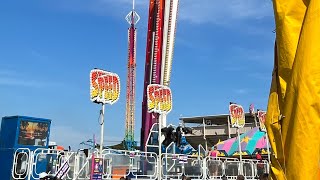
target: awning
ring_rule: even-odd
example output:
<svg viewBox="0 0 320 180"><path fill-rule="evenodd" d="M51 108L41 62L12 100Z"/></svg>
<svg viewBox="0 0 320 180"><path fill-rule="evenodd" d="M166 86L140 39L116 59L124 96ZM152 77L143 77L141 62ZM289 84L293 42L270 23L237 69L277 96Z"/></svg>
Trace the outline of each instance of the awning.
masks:
<svg viewBox="0 0 320 180"><path fill-rule="evenodd" d="M240 142L241 150L243 155L251 155L255 154L260 148L262 150L267 148L266 133L262 131L260 131L259 127L256 127L248 131L240 136ZM218 151L225 151L228 156L234 156L239 155L239 142L238 137L236 137L220 142L216 143Z"/></svg>

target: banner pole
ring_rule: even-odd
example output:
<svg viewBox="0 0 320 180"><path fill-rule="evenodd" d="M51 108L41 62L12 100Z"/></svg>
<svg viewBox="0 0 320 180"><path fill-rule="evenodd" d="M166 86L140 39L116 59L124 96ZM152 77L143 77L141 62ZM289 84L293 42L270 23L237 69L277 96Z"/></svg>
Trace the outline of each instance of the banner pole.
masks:
<svg viewBox="0 0 320 180"><path fill-rule="evenodd" d="M241 144L240 133L240 129L238 126L237 130L238 138L238 145L240 157L240 175L243 175L242 164L242 155Z"/></svg>
<svg viewBox="0 0 320 180"><path fill-rule="evenodd" d="M161 150L162 142L162 136L161 138L162 133L161 135L162 121L163 117L167 116L164 114L160 114L159 118L158 131L158 147L159 145L158 154L158 179L161 179L161 175L162 171L161 173L162 162L161 164L162 160L161 158L162 156L162 148Z"/></svg>
<svg viewBox="0 0 320 180"><path fill-rule="evenodd" d="M270 156L269 143L268 135L267 132L265 134L267 143L266 141L267 148L268 158L268 163L270 164L271 163Z"/></svg>
<svg viewBox="0 0 320 180"><path fill-rule="evenodd" d="M102 157L103 146L104 136L104 113L105 105L103 102L102 106L101 115L101 124L100 122L101 128L100 143L100 149L99 153L100 151L100 156Z"/></svg>

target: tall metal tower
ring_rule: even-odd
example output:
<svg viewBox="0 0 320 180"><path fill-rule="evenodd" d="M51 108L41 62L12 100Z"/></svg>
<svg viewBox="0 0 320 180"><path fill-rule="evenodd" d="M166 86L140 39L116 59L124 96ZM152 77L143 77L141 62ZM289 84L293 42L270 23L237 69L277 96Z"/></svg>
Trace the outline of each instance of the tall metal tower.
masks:
<svg viewBox="0 0 320 180"><path fill-rule="evenodd" d="M140 16L135 12L134 7L135 4L133 0L133 7L131 12L127 15L125 19L131 25L128 29L128 64L127 69L128 67L127 78L126 103L126 109L125 140L124 138L126 149L131 150L136 146L136 142L134 140L134 135L135 113L135 94L136 72L136 29L135 25L137 24L140 19Z"/></svg>

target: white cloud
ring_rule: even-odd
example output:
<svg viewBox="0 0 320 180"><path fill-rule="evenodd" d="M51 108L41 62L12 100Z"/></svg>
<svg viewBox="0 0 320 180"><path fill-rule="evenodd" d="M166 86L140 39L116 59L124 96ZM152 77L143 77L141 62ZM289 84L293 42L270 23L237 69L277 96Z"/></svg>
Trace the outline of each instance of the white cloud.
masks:
<svg viewBox="0 0 320 180"><path fill-rule="evenodd" d="M16 76L17 75L15 71L4 69L0 69L0 77L5 76Z"/></svg>
<svg viewBox="0 0 320 180"><path fill-rule="evenodd" d="M10 70L6 70L0 69L0 86L19 86L26 87L37 88L52 87L61 86L62 84L50 81L42 81L28 78L20 72L19 74L17 71Z"/></svg>
<svg viewBox="0 0 320 180"><path fill-rule="evenodd" d="M189 41L188 40L183 38L180 36L175 38L175 43L181 45L183 45L184 47L191 48L189 49L195 48L196 44L195 46L194 43Z"/></svg>
<svg viewBox="0 0 320 180"><path fill-rule="evenodd" d="M243 71L245 68L244 67L236 66L224 66L223 69L224 71L235 72Z"/></svg>
<svg viewBox="0 0 320 180"><path fill-rule="evenodd" d="M251 48L235 47L231 48L234 55L239 59L244 61L242 62L253 63L259 63L259 65L267 65L269 66L273 64L269 62L273 62L274 55L273 48L272 48L268 47L264 48ZM272 47L273 45L274 44L270 44L271 46ZM266 66L262 67L265 68L265 67Z"/></svg>
<svg viewBox="0 0 320 180"><path fill-rule="evenodd" d="M44 55L43 55L37 51L35 50L31 50L31 55L33 56L38 60L45 61L50 59L46 56Z"/></svg>
<svg viewBox="0 0 320 180"><path fill-rule="evenodd" d="M247 94L249 91L247 89L243 89L239 88L240 89L236 89L233 91L237 94Z"/></svg>
<svg viewBox="0 0 320 180"><path fill-rule="evenodd" d="M271 70L269 73L255 72L248 73L248 77L251 79L255 79L263 81L267 81L270 82L271 80L272 74Z"/></svg>
<svg viewBox="0 0 320 180"><path fill-rule="evenodd" d="M256 19L260 19L273 16L271 0L230 0L226 1L220 0L179 0L179 13L178 17L179 19L199 24L205 23L224 24L245 20ZM100 15L113 15L118 16L129 12L125 12L132 7L132 0L59 0L55 1L55 5L66 10L88 12ZM141 16L146 16L148 13L149 0L135 0L136 8Z"/></svg>
<svg viewBox="0 0 320 180"><path fill-rule="evenodd" d="M85 140L92 138L92 135L86 132L82 132L78 131L72 127L64 126L52 126L50 133L50 141L52 141L56 142L56 143L64 146L67 147L70 145L73 149L78 149L80 143Z"/></svg>
<svg viewBox="0 0 320 180"><path fill-rule="evenodd" d="M225 24L229 23L233 21L235 22L237 21L255 19L261 19L265 17L273 16L272 9L272 5L270 0L230 0L226 1L216 0L197 0L195 3L195 0L180 0L180 7L179 18L190 21L194 23L200 23L198 24L204 23Z"/></svg>
<svg viewBox="0 0 320 180"><path fill-rule="evenodd" d="M124 18L124 14L127 14L132 8L132 0L56 0L58 1L54 1L54 3L50 2L45 2L50 6L52 6L57 7L66 11L77 12L82 12L91 13L96 15L109 16L115 16L120 18L120 17ZM146 0L135 0L135 5L136 9L143 9L143 11L146 11L148 7L148 1Z"/></svg>
<svg viewBox="0 0 320 180"><path fill-rule="evenodd" d="M59 125L61 126L52 126L50 134L51 134L50 142L51 141L53 141L60 145L63 145L65 148L71 145L72 149L76 149L80 148L80 143L84 141L86 141L93 138L93 134L90 130L82 131L72 126L66 126L68 125L63 126ZM107 145L112 145L120 143L123 140L122 137L115 137L109 136L104 138L104 144ZM99 137L97 137L100 133L99 131L97 134L96 132L96 139L97 143L100 143Z"/></svg>
<svg viewBox="0 0 320 180"><path fill-rule="evenodd" d="M20 78L16 78L0 77L0 86L21 86L25 87L40 88L56 86L57 86L61 85L59 83L47 82L38 81L32 80L28 80Z"/></svg>

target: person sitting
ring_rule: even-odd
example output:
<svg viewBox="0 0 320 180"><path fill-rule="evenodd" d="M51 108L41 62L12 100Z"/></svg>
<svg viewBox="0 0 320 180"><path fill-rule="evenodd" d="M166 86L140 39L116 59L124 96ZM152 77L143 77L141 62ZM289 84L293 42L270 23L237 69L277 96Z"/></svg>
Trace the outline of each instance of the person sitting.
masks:
<svg viewBox="0 0 320 180"><path fill-rule="evenodd" d="M242 175L238 175L237 178L237 180L245 180L245 177Z"/></svg>
<svg viewBox="0 0 320 180"><path fill-rule="evenodd" d="M264 171L264 167L262 155L261 149L260 149L257 151L256 158L258 160L257 165L257 175L259 178L262 174L263 176Z"/></svg>
<svg viewBox="0 0 320 180"><path fill-rule="evenodd" d="M182 180L191 180L191 178L184 175L182 176Z"/></svg>
<svg viewBox="0 0 320 180"><path fill-rule="evenodd" d="M183 174L181 178L182 180L186 180L188 178Z"/></svg>
<svg viewBox="0 0 320 180"><path fill-rule="evenodd" d="M268 180L268 178L269 174L267 173L263 173L265 174L260 175L259 180Z"/></svg>

